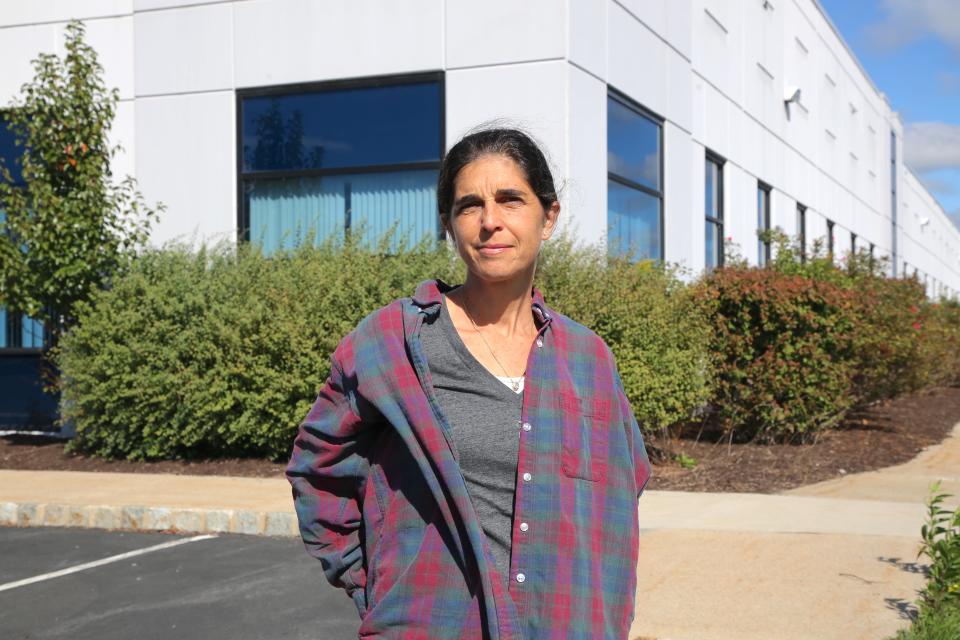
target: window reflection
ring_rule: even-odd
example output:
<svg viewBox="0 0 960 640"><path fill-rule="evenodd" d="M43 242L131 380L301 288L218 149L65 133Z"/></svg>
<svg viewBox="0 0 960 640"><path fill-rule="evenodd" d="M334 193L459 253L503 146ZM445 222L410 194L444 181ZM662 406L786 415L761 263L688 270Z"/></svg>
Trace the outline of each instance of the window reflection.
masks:
<svg viewBox="0 0 960 640"><path fill-rule="evenodd" d="M617 94L608 95L607 141L608 145L608 223L607 244L610 255L624 256L629 255L634 259L663 259L662 234L662 188L661 177L662 155L662 125L639 107Z"/></svg>

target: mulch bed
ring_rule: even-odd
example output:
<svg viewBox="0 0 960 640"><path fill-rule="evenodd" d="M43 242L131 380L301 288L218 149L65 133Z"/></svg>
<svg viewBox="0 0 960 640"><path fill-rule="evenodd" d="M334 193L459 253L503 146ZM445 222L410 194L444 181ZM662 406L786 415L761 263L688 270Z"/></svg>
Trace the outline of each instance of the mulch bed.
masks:
<svg viewBox="0 0 960 640"><path fill-rule="evenodd" d="M666 438L651 436L646 440L654 468L647 489L666 490L772 493L853 473L905 463L927 446L940 442L960 420L960 388L942 386L873 405L852 415L837 429L823 433L815 444L779 444L731 443L717 434L695 428L681 430ZM159 473L256 477L282 477L285 464L256 459L234 459L144 462L120 460L112 461L76 454L65 454L63 442L41 437L20 435L0 437L0 469L15 469ZM674 459L679 453L697 462L693 468L683 468Z"/></svg>
<svg viewBox="0 0 960 640"><path fill-rule="evenodd" d="M704 433L698 440L695 428L667 439L649 438L647 442L655 468L647 488L664 490L773 493L854 473L878 469L907 462L928 446L941 442L960 420L960 387L939 387L877 403L850 415L838 428L822 433L815 444L786 444L764 445L745 443L730 443L718 434ZM694 468L683 468L672 458L680 453L698 461Z"/></svg>

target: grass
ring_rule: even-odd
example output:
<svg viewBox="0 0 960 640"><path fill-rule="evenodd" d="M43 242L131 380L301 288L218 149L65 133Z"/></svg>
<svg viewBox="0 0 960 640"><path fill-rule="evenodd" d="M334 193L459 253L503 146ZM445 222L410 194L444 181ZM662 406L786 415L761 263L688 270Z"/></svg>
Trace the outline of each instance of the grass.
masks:
<svg viewBox="0 0 960 640"><path fill-rule="evenodd" d="M960 639L960 606L945 606L931 611L925 615L921 615L909 629L902 630L889 640L955 640Z"/></svg>

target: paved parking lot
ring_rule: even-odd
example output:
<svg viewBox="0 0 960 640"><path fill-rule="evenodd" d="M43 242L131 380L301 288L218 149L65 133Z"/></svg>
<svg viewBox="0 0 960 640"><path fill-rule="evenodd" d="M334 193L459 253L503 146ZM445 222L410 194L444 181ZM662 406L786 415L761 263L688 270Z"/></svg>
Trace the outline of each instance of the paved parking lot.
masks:
<svg viewBox="0 0 960 640"><path fill-rule="evenodd" d="M237 535L210 536L120 532L72 528L0 528L0 636L6 640L69 638L73 640L147 639L176 637L232 640L278 638L330 640L356 639L359 620L354 606L344 593L326 584L319 562L307 555L300 540Z"/></svg>

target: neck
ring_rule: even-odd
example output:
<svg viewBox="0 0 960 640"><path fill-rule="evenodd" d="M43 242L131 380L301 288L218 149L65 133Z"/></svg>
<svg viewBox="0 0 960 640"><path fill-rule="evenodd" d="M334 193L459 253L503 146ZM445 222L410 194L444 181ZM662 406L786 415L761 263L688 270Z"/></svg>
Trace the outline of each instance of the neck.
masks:
<svg viewBox="0 0 960 640"><path fill-rule="evenodd" d="M527 273L513 280L498 282L487 282L469 273L464 284L458 292L460 296L458 302L467 307L467 311L478 326L491 326L496 328L497 332L509 338L514 335L536 333L536 327L532 314L531 290L533 285L533 268Z"/></svg>

